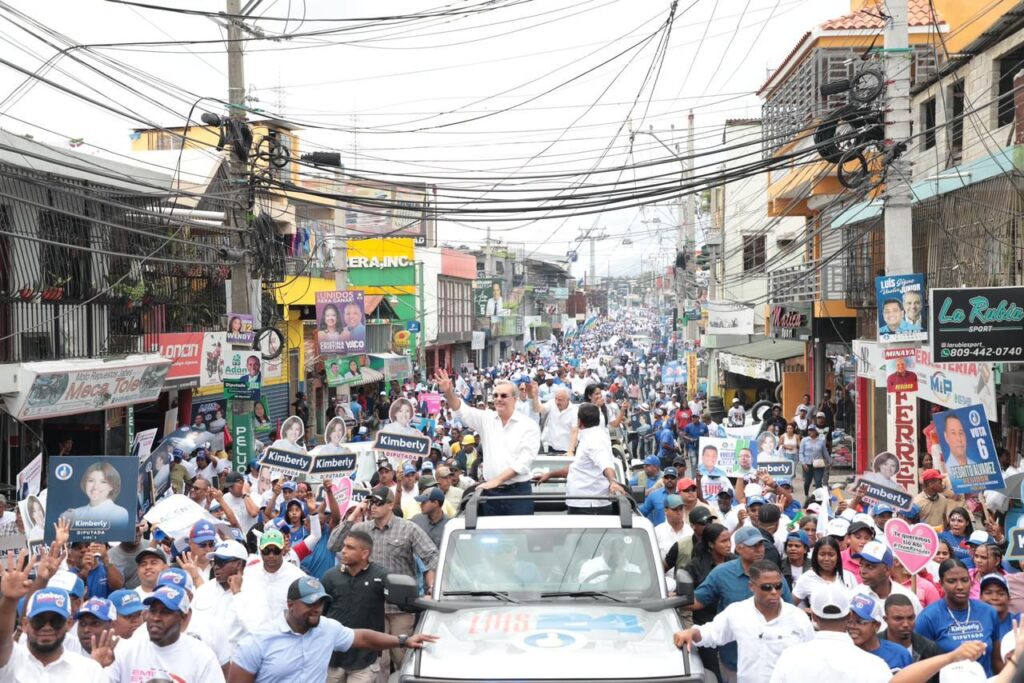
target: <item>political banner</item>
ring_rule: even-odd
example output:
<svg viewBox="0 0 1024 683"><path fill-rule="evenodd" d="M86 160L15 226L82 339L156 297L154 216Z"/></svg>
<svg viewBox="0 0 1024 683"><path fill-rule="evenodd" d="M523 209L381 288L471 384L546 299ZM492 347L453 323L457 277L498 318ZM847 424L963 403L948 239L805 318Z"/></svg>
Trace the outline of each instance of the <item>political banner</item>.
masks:
<svg viewBox="0 0 1024 683"><path fill-rule="evenodd" d="M46 496L45 491L30 495L18 503L25 533L29 543L38 543L43 541L46 530Z"/></svg>
<svg viewBox="0 0 1024 683"><path fill-rule="evenodd" d="M348 449L344 445L348 438L349 420L351 413L346 403L337 404L344 407L348 411L348 415L344 416L337 416L329 420L324 430L324 439L325 443L319 447L320 451L325 454L338 454L348 452Z"/></svg>
<svg viewBox="0 0 1024 683"><path fill-rule="evenodd" d="M0 561L6 566L10 556L22 552L28 548L28 542L25 534L17 531L13 524L0 530Z"/></svg>
<svg viewBox="0 0 1024 683"><path fill-rule="evenodd" d="M876 277L876 290L878 333L878 340L883 343L923 341L928 339L928 318L925 303L925 287L923 274L908 274L906 275L889 275Z"/></svg>
<svg viewBox="0 0 1024 683"><path fill-rule="evenodd" d="M710 437L699 437L699 453L698 470L703 475L712 474L717 470L726 476L733 478L745 477L757 470L757 462L756 445L748 439L741 439Z"/></svg>
<svg viewBox="0 0 1024 683"><path fill-rule="evenodd" d="M362 379L363 376L360 369L360 356L344 356L342 357L329 359L324 361L327 385L333 387L342 386L351 384Z"/></svg>
<svg viewBox="0 0 1024 683"><path fill-rule="evenodd" d="M325 453L321 451L315 455L309 472L310 480L315 481L327 477L331 478L347 476L355 470L356 462L356 454L352 452L334 453Z"/></svg>
<svg viewBox="0 0 1024 683"><path fill-rule="evenodd" d="M662 384L666 385L677 384L685 384L687 381L687 368L684 362L674 361L668 361L662 365Z"/></svg>
<svg viewBox="0 0 1024 683"><path fill-rule="evenodd" d="M216 518L204 508L183 494L173 494L154 505L145 515L144 520L154 527L159 529L172 538L186 538L195 524L204 520L224 529L230 528L228 524Z"/></svg>
<svg viewBox="0 0 1024 683"><path fill-rule="evenodd" d="M132 448L131 455L142 461L148 458L152 450L152 446L155 440L157 432L157 428L152 428L139 432L136 436Z"/></svg>
<svg viewBox="0 0 1024 683"><path fill-rule="evenodd" d="M17 497L21 501L31 495L38 495L41 488L41 473L43 462L43 454L40 452L29 464L16 475Z"/></svg>
<svg viewBox="0 0 1024 683"><path fill-rule="evenodd" d="M861 492L863 501L871 505L882 504L887 504L899 511L909 510L914 498L897 483L874 477L868 473L855 480L850 490L851 493Z"/></svg>
<svg viewBox="0 0 1024 683"><path fill-rule="evenodd" d="M281 471L292 474L305 474L309 472L314 458L311 454L282 449L272 446L266 448L260 462L261 468L267 468Z"/></svg>
<svg viewBox="0 0 1024 683"><path fill-rule="evenodd" d="M259 351L240 351L232 350L227 352L227 357L223 369L223 380L225 397L256 401L259 401L262 382L262 359Z"/></svg>
<svg viewBox="0 0 1024 683"><path fill-rule="evenodd" d="M106 364L101 361L50 361L24 364L18 374L18 381L26 390L5 395L6 410L16 419L22 421L58 417L153 402L158 398L171 365L169 360L154 355L139 357L140 361L132 364L112 363Z"/></svg>
<svg viewBox="0 0 1024 683"><path fill-rule="evenodd" d="M261 463L261 468L265 467L295 477L302 475L304 480L312 482L346 476L355 471L357 455L347 449L341 452L325 452L323 446L319 446L304 454L271 447L265 450Z"/></svg>
<svg viewBox="0 0 1024 683"><path fill-rule="evenodd" d="M228 327L226 331L226 343L233 344L251 346L255 338L254 331L253 316L248 314L236 313L228 313Z"/></svg>
<svg viewBox="0 0 1024 683"><path fill-rule="evenodd" d="M364 292L357 290L317 292L315 296L316 302L317 338L318 351L321 356L349 355L366 352L366 341L364 303Z"/></svg>
<svg viewBox="0 0 1024 683"><path fill-rule="evenodd" d="M1001 287L973 288L937 288L930 291L931 353L936 363L943 364L969 361L1024 362L1024 291L1024 287Z"/></svg>
<svg viewBox="0 0 1024 683"><path fill-rule="evenodd" d="M984 408L980 404L938 413L933 416L943 461L954 493L960 494L1004 488L1004 481L997 454Z"/></svg>
<svg viewBox="0 0 1024 683"><path fill-rule="evenodd" d="M431 415L439 414L441 410L441 403L442 397L440 393L436 392L425 392L420 394L419 398L426 408L426 414Z"/></svg>
<svg viewBox="0 0 1024 683"><path fill-rule="evenodd" d="M903 488L911 493L917 493L918 467L917 457L918 451L918 435L917 396L916 392L897 391L887 394L887 450L898 459L899 469L894 480Z"/></svg>
<svg viewBox="0 0 1024 683"><path fill-rule="evenodd" d="M255 455L255 434L253 412L249 410L243 410L240 404L232 401L232 440L231 469L242 474L248 473L248 463ZM259 403L254 405L263 405Z"/></svg>
<svg viewBox="0 0 1024 683"><path fill-rule="evenodd" d="M61 519L69 521L69 542L130 542L134 540L138 504L136 496L140 471L138 458L130 456L75 456L50 458L48 465L48 498L45 540L50 543L54 540L56 523Z"/></svg>
<svg viewBox="0 0 1024 683"><path fill-rule="evenodd" d="M894 555L904 566L911 575L916 574L927 566L933 559L938 550L939 542L936 530L928 524L920 523L910 526L905 520L898 518L893 518L886 523L884 531L886 540Z"/></svg>
<svg viewBox="0 0 1024 683"><path fill-rule="evenodd" d="M267 399L261 396L261 400L253 402L252 416L253 428L257 436L268 434L273 431L274 426Z"/></svg>
<svg viewBox="0 0 1024 683"><path fill-rule="evenodd" d="M786 459L763 459L757 462L757 471L766 473L774 479L784 478L792 480L796 475L796 462Z"/></svg>
<svg viewBox="0 0 1024 683"><path fill-rule="evenodd" d="M398 459L415 459L429 455L432 438L416 433L400 433L388 432L383 429L377 432L373 447L376 450L384 451L388 457Z"/></svg>
<svg viewBox="0 0 1024 683"><path fill-rule="evenodd" d="M914 358L912 357L898 357L888 361L887 365L889 371L886 378L886 385L887 391L891 393L902 392L917 392L919 388L919 378L915 370L913 370Z"/></svg>

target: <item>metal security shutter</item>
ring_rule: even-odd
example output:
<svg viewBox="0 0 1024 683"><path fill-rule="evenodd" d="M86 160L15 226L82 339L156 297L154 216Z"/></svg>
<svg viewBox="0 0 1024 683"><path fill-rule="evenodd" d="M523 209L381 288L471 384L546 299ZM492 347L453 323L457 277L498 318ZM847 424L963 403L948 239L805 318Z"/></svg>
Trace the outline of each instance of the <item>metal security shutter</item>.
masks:
<svg viewBox="0 0 1024 683"><path fill-rule="evenodd" d="M269 415L271 416L275 429L264 440L270 442L275 438L276 434L277 425L284 421L290 414L290 405L291 401L287 382L264 387L261 391L261 396L265 398L267 402Z"/></svg>

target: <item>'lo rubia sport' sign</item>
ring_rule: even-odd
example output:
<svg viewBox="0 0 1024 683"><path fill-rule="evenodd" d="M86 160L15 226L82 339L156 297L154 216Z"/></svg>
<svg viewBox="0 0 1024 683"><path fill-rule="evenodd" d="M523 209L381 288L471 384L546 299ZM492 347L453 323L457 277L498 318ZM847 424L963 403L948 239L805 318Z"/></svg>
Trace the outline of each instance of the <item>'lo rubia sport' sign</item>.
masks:
<svg viewBox="0 0 1024 683"><path fill-rule="evenodd" d="M946 289L932 289L930 303L932 356L935 363L955 363L963 361L985 361L1024 362L1024 287L995 287L994 288Z"/></svg>

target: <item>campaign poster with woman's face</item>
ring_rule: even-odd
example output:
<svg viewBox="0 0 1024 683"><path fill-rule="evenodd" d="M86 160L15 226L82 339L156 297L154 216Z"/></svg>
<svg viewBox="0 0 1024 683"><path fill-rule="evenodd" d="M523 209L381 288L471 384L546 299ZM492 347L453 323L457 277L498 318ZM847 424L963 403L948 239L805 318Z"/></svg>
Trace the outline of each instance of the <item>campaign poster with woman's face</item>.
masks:
<svg viewBox="0 0 1024 683"><path fill-rule="evenodd" d="M69 542L130 542L134 540L138 501L136 495L139 466L138 458L130 456L77 456L51 458L48 464L48 499L45 540L52 543L55 535L55 526L59 519L67 520L70 526Z"/></svg>
<svg viewBox="0 0 1024 683"><path fill-rule="evenodd" d="M328 385L333 387L346 385L362 379L360 356L342 356L344 357L332 358L325 361L326 381Z"/></svg>
<svg viewBox="0 0 1024 683"><path fill-rule="evenodd" d="M364 293L356 289L330 292L316 292L317 331L316 336L318 349L320 356L332 356L366 352L365 333Z"/></svg>
<svg viewBox="0 0 1024 683"><path fill-rule="evenodd" d="M226 341L230 344L240 344L251 345L254 340L254 333L253 316L248 314L236 313L229 313L228 318L228 327L226 331Z"/></svg>
<svg viewBox="0 0 1024 683"><path fill-rule="evenodd" d="M344 444L346 443L348 435L348 428L344 419L340 417L335 417L328 422L325 429L324 436L325 442L321 448L321 452L327 454L333 454L340 453L345 451Z"/></svg>

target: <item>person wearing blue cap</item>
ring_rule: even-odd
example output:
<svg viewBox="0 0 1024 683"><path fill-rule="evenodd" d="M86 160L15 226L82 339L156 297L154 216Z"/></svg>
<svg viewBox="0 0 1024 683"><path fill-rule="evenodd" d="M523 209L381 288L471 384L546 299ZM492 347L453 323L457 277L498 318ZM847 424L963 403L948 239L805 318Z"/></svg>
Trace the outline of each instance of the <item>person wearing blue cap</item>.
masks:
<svg viewBox="0 0 1024 683"><path fill-rule="evenodd" d="M419 472L412 463L407 462L402 468L402 474L396 494L399 498L400 507L402 515L405 519L411 519L420 512L419 505L414 499L418 494L418 489L417 485L419 477Z"/></svg>
<svg viewBox="0 0 1024 683"><path fill-rule="evenodd" d="M719 614L730 605L753 597L750 569L755 562L765 558L765 540L759 529L749 526L742 526L732 535L738 557L715 566L695 591L693 605L689 608L695 611L707 607L715 607ZM726 679L735 681L738 663L736 642L723 645L719 649L720 657ZM782 598L787 603L792 603L792 595L788 584L782 579Z"/></svg>
<svg viewBox="0 0 1024 683"><path fill-rule="evenodd" d="M67 650L64 645L69 626L71 598L67 591L56 588L44 588L31 593L33 582L30 577L40 562L30 561L27 551L8 557L0 587L0 678L4 683L53 680L63 680L78 683L106 683L107 677L99 663L81 654ZM27 596L22 623L24 646L14 644L14 635L18 601Z"/></svg>
<svg viewBox="0 0 1024 683"><path fill-rule="evenodd" d="M796 530L787 535L784 548L785 552L782 562L782 574L791 589L794 587L795 583L804 572L809 569L809 562L808 555L811 544L808 536L803 530Z"/></svg>
<svg viewBox="0 0 1024 683"><path fill-rule="evenodd" d="M860 567L859 571L862 583L855 588L854 593L866 595L874 600L877 607L877 618L883 619L882 605L891 593L900 593L906 595L914 606L916 613L921 614L921 604L915 593L910 589L891 579L891 574L894 560L892 552L882 541L874 540L865 544L860 551L852 554L851 558L859 561Z"/></svg>
<svg viewBox="0 0 1024 683"><path fill-rule="evenodd" d="M112 602L106 598L93 597L83 603L75 614L77 630L77 636L83 653L91 654L94 646L105 642L104 634L112 631L116 617L116 612Z"/></svg>
<svg viewBox="0 0 1024 683"><path fill-rule="evenodd" d="M416 649L438 640L437 636L425 634L395 636L367 629L350 629L334 619L322 616L332 599L320 581L312 577L304 577L294 581L288 588L286 613L278 617L273 627L256 632L244 639L234 657L228 673L228 680L234 683L299 683L328 680L328 668L333 652L346 652L355 647L380 651L403 648Z"/></svg>
<svg viewBox="0 0 1024 683"><path fill-rule="evenodd" d="M631 478L630 485L641 487L648 491L660 481L661 471L661 461L657 455L651 455L646 457L643 463L643 471Z"/></svg>
<svg viewBox="0 0 1024 683"><path fill-rule="evenodd" d="M640 513L648 519L656 527L665 522L665 512L667 496L675 491L678 479L678 471L673 467L668 467L663 471L661 479L652 487L648 488L644 502L639 509Z"/></svg>
<svg viewBox="0 0 1024 683"><path fill-rule="evenodd" d="M213 651L205 644L196 638L185 636L186 626L191 610L188 596L183 588L166 584L158 587L143 603L147 609L145 625L148 638L134 637L118 645L114 661L106 668L111 681L125 682L158 680L181 681L200 683L219 683L224 681L224 674Z"/></svg>
<svg viewBox="0 0 1024 683"><path fill-rule="evenodd" d="M142 602L142 598L137 591L129 589L121 589L110 594L109 598L116 612L114 624L114 632L121 641L132 637L136 630L143 624L145 608Z"/></svg>
<svg viewBox="0 0 1024 683"><path fill-rule="evenodd" d="M443 509L445 502L445 494L436 485L425 490L421 495L415 496L413 500L420 505L421 512L412 517L411 521L423 529L438 548L440 548L445 526L449 519Z"/></svg>
<svg viewBox="0 0 1024 683"><path fill-rule="evenodd" d="M880 639L878 635L880 626L885 623L879 616L883 608L872 597L862 594L856 594L850 600L850 617L848 631L855 645L865 651L882 659L893 673L913 663L913 658L907 649L887 639Z"/></svg>
<svg viewBox="0 0 1024 683"><path fill-rule="evenodd" d="M884 503L877 503L872 509L872 517L876 526L879 531L883 531L887 522L894 516L894 510L891 505Z"/></svg>

